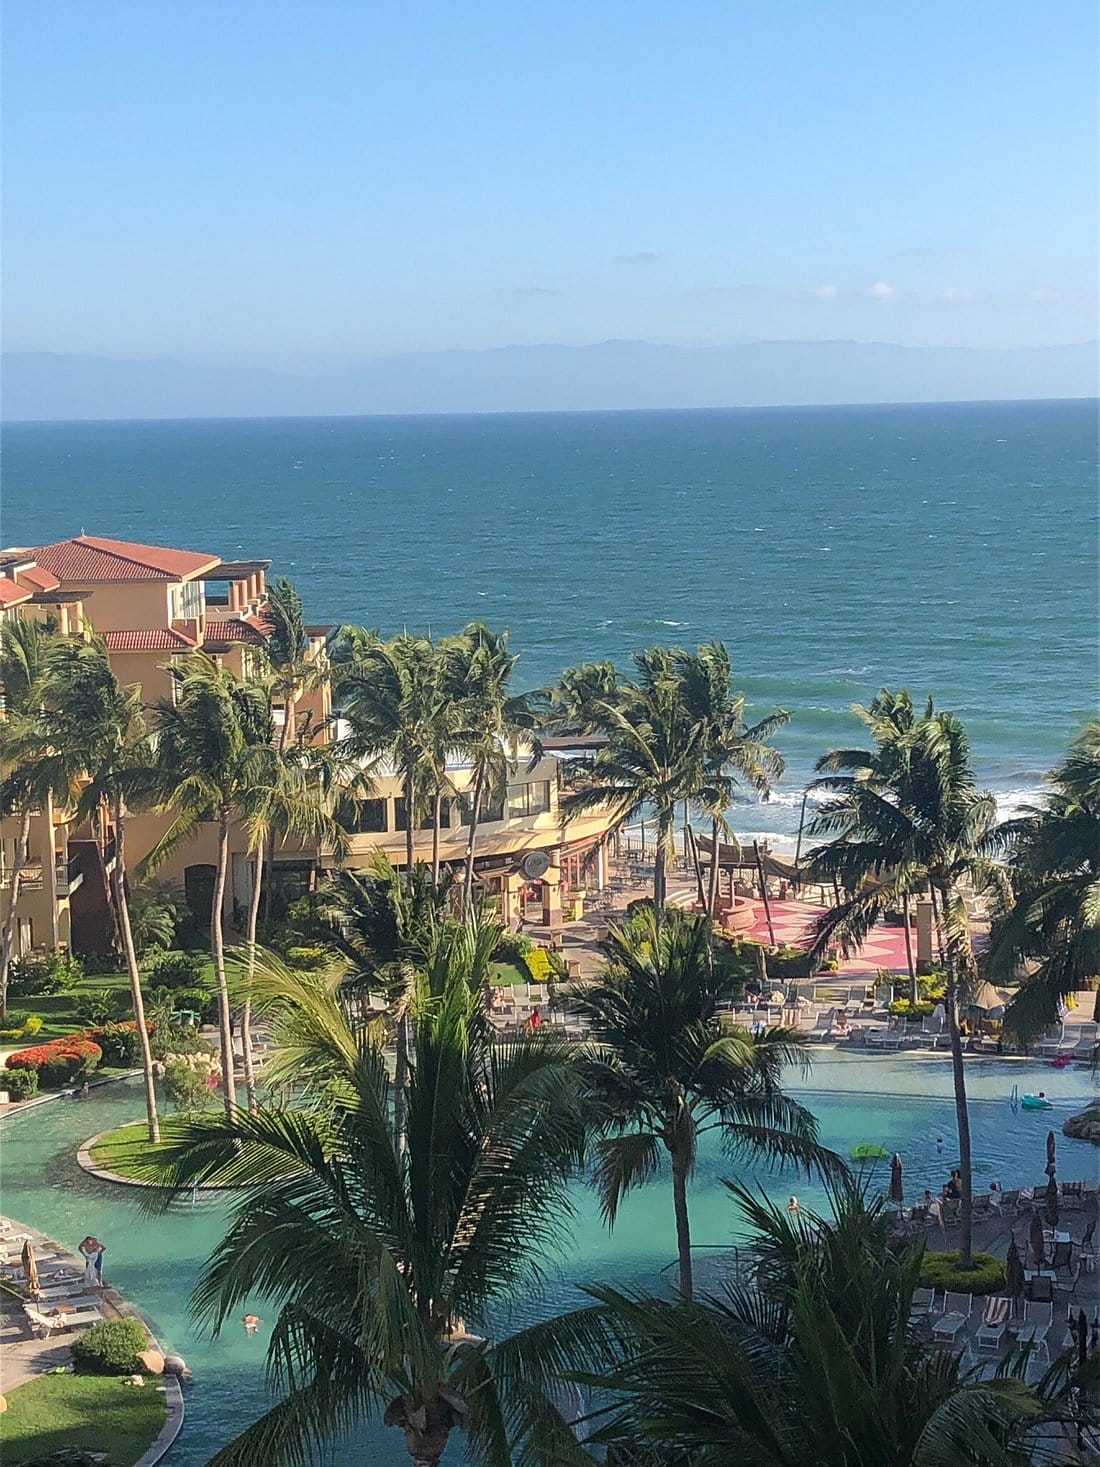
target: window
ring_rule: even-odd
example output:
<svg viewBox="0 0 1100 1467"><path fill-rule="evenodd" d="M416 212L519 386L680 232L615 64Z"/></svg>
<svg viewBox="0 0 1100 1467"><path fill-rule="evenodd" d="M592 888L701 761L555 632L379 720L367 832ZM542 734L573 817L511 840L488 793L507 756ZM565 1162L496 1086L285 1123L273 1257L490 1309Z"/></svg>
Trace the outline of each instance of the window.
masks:
<svg viewBox="0 0 1100 1467"><path fill-rule="evenodd" d="M545 781L536 781L509 785L507 792L508 817L515 819L532 817L549 810L550 806L549 782Z"/></svg>
<svg viewBox="0 0 1100 1467"><path fill-rule="evenodd" d="M351 833L383 833L387 830L386 807L388 802L384 799L370 799L357 802Z"/></svg>

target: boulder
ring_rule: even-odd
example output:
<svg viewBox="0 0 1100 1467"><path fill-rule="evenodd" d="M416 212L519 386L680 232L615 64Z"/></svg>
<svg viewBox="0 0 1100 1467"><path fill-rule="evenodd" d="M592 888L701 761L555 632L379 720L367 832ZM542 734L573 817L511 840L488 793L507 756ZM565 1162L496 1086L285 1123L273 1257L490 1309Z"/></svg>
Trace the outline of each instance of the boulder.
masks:
<svg viewBox="0 0 1100 1467"><path fill-rule="evenodd" d="M163 1373L181 1378L188 1378L191 1373L182 1357L172 1354L164 1356Z"/></svg>
<svg viewBox="0 0 1100 1467"><path fill-rule="evenodd" d="M146 1374L159 1376L165 1372L165 1356L158 1350L152 1347L138 1353L136 1358Z"/></svg>
<svg viewBox="0 0 1100 1467"><path fill-rule="evenodd" d="M1100 1107L1093 1106L1067 1119L1062 1126L1063 1133L1068 1137L1090 1141L1094 1144L1100 1145Z"/></svg>

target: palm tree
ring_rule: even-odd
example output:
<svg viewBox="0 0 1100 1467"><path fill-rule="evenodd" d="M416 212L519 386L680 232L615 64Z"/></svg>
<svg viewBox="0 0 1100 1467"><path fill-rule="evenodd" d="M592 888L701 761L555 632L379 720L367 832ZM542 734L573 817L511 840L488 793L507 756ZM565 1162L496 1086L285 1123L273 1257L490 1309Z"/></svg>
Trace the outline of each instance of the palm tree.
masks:
<svg viewBox="0 0 1100 1467"><path fill-rule="evenodd" d="M345 742L345 755L366 760L368 768L375 768L384 757L391 760L402 784L406 839L406 872L412 872L415 856L415 829L424 808L425 794L432 791L439 771L432 759L438 745L433 732L447 713L448 701L441 686L436 650L428 638L404 634L387 641L359 629L344 629L343 641L334 651L335 693L351 731Z"/></svg>
<svg viewBox="0 0 1100 1467"><path fill-rule="evenodd" d="M464 908L469 906L473 893L477 833L486 798L505 789L509 772L517 763L519 739L535 729L535 719L527 698L510 692L510 681L519 657L508 649L508 632L496 633L480 622L470 622L459 636L447 640L441 649L444 702L453 708L452 740L456 749L470 760L473 780L469 804L469 828L465 856L465 879L462 896Z"/></svg>
<svg viewBox="0 0 1100 1467"><path fill-rule="evenodd" d="M149 1141L155 1145L160 1137L151 1048L130 910L126 837L128 815L135 809L149 809L155 801L157 784L152 749L138 686L122 687L113 673L105 646L100 640L66 639L55 652L48 682L48 741L53 750L66 752L72 765L83 769L83 786L76 808L77 818L97 820L105 811L114 833L114 859L109 878L114 914L130 984L132 1006L143 1073Z"/></svg>
<svg viewBox="0 0 1100 1467"><path fill-rule="evenodd" d="M279 1005L300 1008L308 1040L310 1093L323 1084L325 1101L294 1110L171 1125L168 1162L156 1171L176 1198L198 1183L237 1188L232 1225L204 1268L194 1298L195 1310L217 1330L251 1300L266 1299L278 1310L269 1351L269 1372L285 1393L275 1406L212 1459L212 1467L291 1463L320 1456L329 1441L368 1418L400 1429L416 1467L436 1467L454 1430L466 1432L482 1460L503 1467L512 1461L508 1413L494 1384L494 1345L470 1333L491 1308L538 1274L540 1255L567 1231L571 1215L568 1181L583 1154L582 1108L569 1051L538 1033L492 1043L478 991L458 954L448 967L433 1001L417 1009L404 1150L397 1145L385 1062L370 1029L355 1031L319 975L297 975L306 993L282 986Z"/></svg>
<svg viewBox="0 0 1100 1467"><path fill-rule="evenodd" d="M333 946L349 964L343 987L348 995L378 994L385 998L395 1029L394 1126L398 1149L404 1146L405 1107L413 1013L431 955L437 950L453 888L453 877L436 883L423 866L415 866L409 874L399 874L382 851L374 852L365 871L341 870L333 872L320 893L319 910L331 926ZM488 947L489 957L499 938L499 929L494 929ZM484 972L479 968L475 976L488 982L487 959Z"/></svg>
<svg viewBox="0 0 1100 1467"><path fill-rule="evenodd" d="M258 1106L251 1033L251 970L257 950L259 912L266 860L273 856L276 839L292 839L326 848L339 858L345 849L346 833L337 816L344 796L340 764L329 748L311 744L312 724L303 723L296 730L294 741L289 744L280 739L268 757L255 757L249 762L254 784L240 793L239 804L248 824L252 859L251 888L246 917L245 940L248 957L240 1015L242 1065L248 1108L254 1112ZM257 690L261 700L269 691L263 688ZM272 868L268 866L268 883L272 881Z"/></svg>
<svg viewBox="0 0 1100 1467"><path fill-rule="evenodd" d="M607 1449L608 1462L688 1463L708 1467L743 1461L763 1467L933 1467L1002 1467L1055 1458L1062 1443L1035 1431L1045 1425L1074 1428L1074 1374L1057 1364L1034 1388L1025 1383L1026 1351L1002 1363L992 1379L983 1379L981 1365L966 1370L960 1358L912 1336L908 1319L923 1260L923 1241L896 1251L889 1241L890 1221L881 1203L870 1203L852 1185L831 1188L835 1215L789 1214L741 1187L730 1187L753 1231L753 1250L765 1260L754 1286L728 1284L715 1296L697 1300L647 1297L602 1287L589 1290L597 1304L551 1324L543 1333L579 1363L594 1355L603 1368L583 1367L573 1377L598 1389L607 1405L591 1442Z"/></svg>
<svg viewBox="0 0 1100 1467"><path fill-rule="evenodd" d="M1021 961L1038 962L1005 1012L1004 1025L1027 1039L1057 1019L1059 1003L1085 981L1100 974L1100 720L1087 724L1051 777L1052 789L1042 804L1001 828L1011 847L1014 892L999 920L994 923L986 963L991 976L1011 979ZM1096 1017L1100 1019L1100 996L1098 992Z"/></svg>
<svg viewBox="0 0 1100 1467"><path fill-rule="evenodd" d="M144 872L155 872L168 856L195 834L200 824L213 820L217 828L215 876L211 905L210 938L218 992L220 1043L226 1117L231 1120L235 1110L235 1074L231 1016L226 973L223 911L228 870L230 830L236 817L244 821L250 849L257 850L256 792L272 785L276 777L275 732L270 700L257 684L245 682L204 654L194 653L170 670L175 683L175 698L159 699L154 708L156 754L161 776L163 806L175 815L167 831L141 863Z"/></svg>
<svg viewBox="0 0 1100 1467"><path fill-rule="evenodd" d="M734 689L728 651L722 642L701 645L697 653L678 652L680 674L693 723L701 724L704 730L704 774L707 781L700 803L710 802L712 855L706 910L713 922L717 902L720 838L730 834L724 812L740 787L747 787L759 796L766 796L785 768L783 756L766 741L790 721L790 714L779 710L750 727L744 720L745 695Z"/></svg>
<svg viewBox="0 0 1100 1467"><path fill-rule="evenodd" d="M680 801L698 799L704 788L705 728L690 717L675 650L657 647L635 654L636 681L619 681L607 676L602 664L573 671L550 701L561 710L554 723L579 733L600 735L604 740L590 760L571 768L573 787L564 794L561 805L563 819L597 809L608 811L614 830L652 809L656 813L657 837L654 873L654 905L661 912L667 899L666 865L672 855L675 817Z"/></svg>
<svg viewBox="0 0 1100 1467"><path fill-rule="evenodd" d="M297 740L297 705L303 694L316 685L325 674L325 662L311 655L311 642L306 627L302 601L292 582L284 578L275 581L267 590L267 599L260 613L264 632L262 659L267 668L271 696L282 705L283 717L278 737L278 748L282 753ZM269 832L263 857L264 877L260 885L265 894L264 917L271 917L276 834L273 826Z"/></svg>
<svg viewBox="0 0 1100 1467"><path fill-rule="evenodd" d="M20 894L29 860L33 812L77 789L74 770L59 770L56 761L43 762L47 744L45 697L51 661L60 639L50 625L23 618L0 622L0 686L2 690L3 744L0 759L0 816L16 816L18 824L9 879L8 905L0 935L0 1020L6 1015L8 978L13 951ZM53 859L51 850L42 859Z"/></svg>
<svg viewBox="0 0 1100 1467"><path fill-rule="evenodd" d="M922 716L917 716L907 693L883 690L867 709L854 709L871 731L875 746L872 750L835 750L820 759L816 787L831 793L810 824L811 834L833 837L811 853L815 869L850 894L816 923L815 952L837 943L847 952L856 950L882 916L930 890L935 906L946 978L945 1008L951 1049L961 1177L959 1268L972 1267L972 1178L970 1137L959 1013L976 973L964 892L1003 889L1005 875L994 859L1001 844L994 797L977 789L965 729L954 715L936 711L930 698Z"/></svg>
<svg viewBox="0 0 1100 1467"><path fill-rule="evenodd" d="M806 1063L805 1048L793 1032L776 1028L758 1036L736 1026L722 1027L718 1006L734 997L736 981L715 970L708 960L709 920L672 910L660 924L654 912L641 911L628 925L612 928L605 943L606 968L597 982L565 990L565 1009L587 1020L595 1044L584 1070L601 1114L603 1135L596 1148L595 1182L607 1222L613 1224L623 1195L655 1174L664 1151L671 1163L681 1293L690 1297L693 1285L687 1187L696 1159L699 1136L714 1129L731 1156L756 1155L827 1170L839 1164L818 1142L815 1118L782 1090L781 1071L788 1062Z"/></svg>

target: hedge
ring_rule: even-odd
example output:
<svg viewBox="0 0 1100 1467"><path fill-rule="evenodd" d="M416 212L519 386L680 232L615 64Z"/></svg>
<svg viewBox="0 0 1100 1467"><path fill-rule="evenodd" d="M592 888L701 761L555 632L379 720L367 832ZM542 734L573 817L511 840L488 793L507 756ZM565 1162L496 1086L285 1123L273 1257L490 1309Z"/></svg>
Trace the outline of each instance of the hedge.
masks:
<svg viewBox="0 0 1100 1467"><path fill-rule="evenodd" d="M149 1347L150 1339L147 1331L140 1321L130 1318L101 1321L82 1333L72 1341L71 1350L75 1368L79 1372L113 1375L131 1375L140 1370L138 1355Z"/></svg>
<svg viewBox="0 0 1100 1467"><path fill-rule="evenodd" d="M15 1102L30 1099L38 1093L39 1085L38 1073L34 1070L17 1068L12 1070L7 1070L0 1079L0 1089L6 1089L11 1101Z"/></svg>
<svg viewBox="0 0 1100 1467"><path fill-rule="evenodd" d="M923 1287L967 1293L977 1296L996 1293L1005 1285L1005 1262L999 1257L990 1253L973 1252L974 1269L964 1272L958 1270L958 1250L925 1252L919 1284Z"/></svg>
<svg viewBox="0 0 1100 1467"><path fill-rule="evenodd" d="M91 1074L102 1060L103 1052L101 1046L85 1034L76 1034L57 1039L41 1045L18 1051L8 1056L5 1067L10 1070L32 1070L43 1088L56 1088L69 1084L79 1076Z"/></svg>

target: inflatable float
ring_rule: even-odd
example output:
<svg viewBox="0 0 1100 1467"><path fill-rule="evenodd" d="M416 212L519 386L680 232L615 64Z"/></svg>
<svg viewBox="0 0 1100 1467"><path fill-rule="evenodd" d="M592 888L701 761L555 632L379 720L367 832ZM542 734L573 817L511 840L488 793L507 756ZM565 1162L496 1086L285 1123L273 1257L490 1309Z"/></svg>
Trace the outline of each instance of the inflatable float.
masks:
<svg viewBox="0 0 1100 1467"><path fill-rule="evenodd" d="M1024 1094L1020 1100L1020 1104L1023 1109L1034 1110L1045 1110L1053 1108L1051 1102L1044 1097L1032 1094Z"/></svg>
<svg viewBox="0 0 1100 1467"><path fill-rule="evenodd" d="M851 1147L850 1158L855 1161L877 1160L887 1158L890 1154L887 1149L875 1143L863 1142Z"/></svg>

